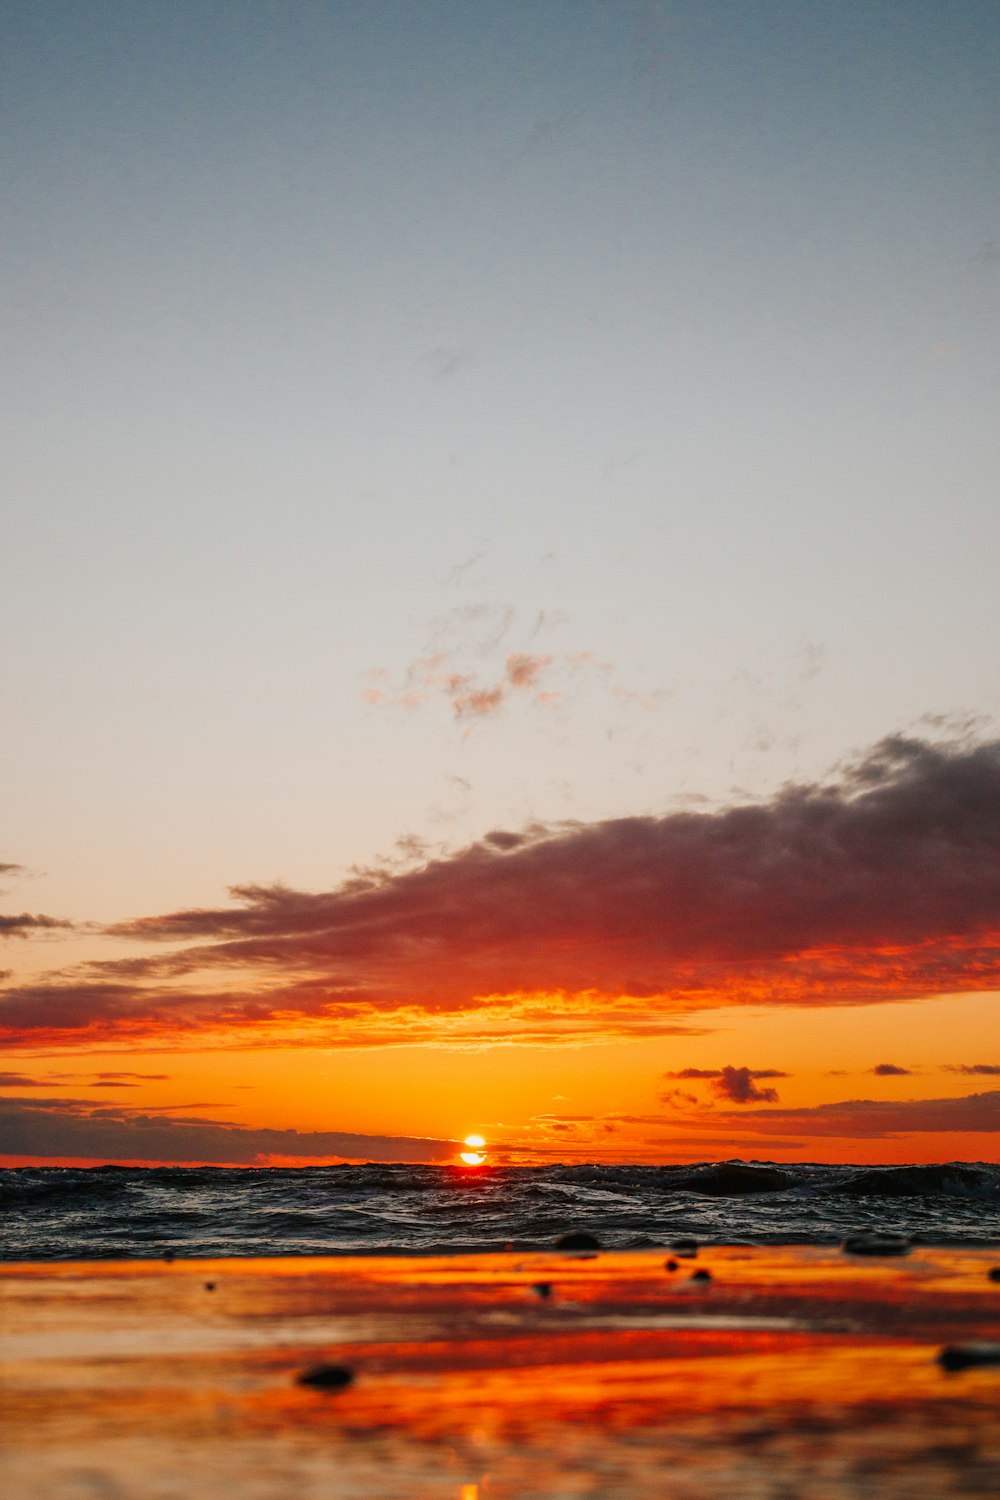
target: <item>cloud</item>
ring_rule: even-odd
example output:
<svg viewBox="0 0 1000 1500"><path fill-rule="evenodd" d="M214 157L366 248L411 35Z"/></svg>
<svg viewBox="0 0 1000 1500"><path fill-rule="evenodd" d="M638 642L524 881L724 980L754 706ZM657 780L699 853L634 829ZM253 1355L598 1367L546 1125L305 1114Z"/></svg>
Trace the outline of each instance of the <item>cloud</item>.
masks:
<svg viewBox="0 0 1000 1500"><path fill-rule="evenodd" d="M731 1068L705 1069L691 1067L682 1070L665 1072L662 1076L666 1079L677 1080L716 1080L722 1078L725 1073L735 1071ZM774 1069L753 1070L744 1068L738 1071L747 1073L750 1078L755 1079L785 1078L789 1076L786 1072Z"/></svg>
<svg viewBox="0 0 1000 1500"><path fill-rule="evenodd" d="M721 1069L705 1069L690 1067L677 1071L668 1071L662 1075L665 1079L688 1080L707 1080L719 1078Z"/></svg>
<svg viewBox="0 0 1000 1500"><path fill-rule="evenodd" d="M395 702L405 707L414 707L434 696L444 696L457 719L474 719L495 716L512 695L519 692L534 692L536 701L548 701L560 695L541 691L541 678L554 661L553 656L517 651L508 654L498 678L490 682L483 682L476 671L456 669L448 652L439 652L417 659L407 670L403 683L396 688L368 687L363 695L367 703Z"/></svg>
<svg viewBox="0 0 1000 1500"><path fill-rule="evenodd" d="M681 1089L672 1089L664 1092L660 1097L660 1102L669 1107L685 1111L691 1107L697 1107L700 1102L697 1096Z"/></svg>
<svg viewBox="0 0 1000 1500"><path fill-rule="evenodd" d="M480 718L489 716L497 713L504 698L504 690L500 685L487 689L460 689L451 700L453 709L457 718Z"/></svg>
<svg viewBox="0 0 1000 1500"><path fill-rule="evenodd" d="M300 1132L295 1130L246 1127L209 1120L177 1120L118 1106L101 1106L78 1100L0 1098L0 1136L5 1156L118 1160L166 1163L255 1164L275 1157L314 1160L346 1159L420 1163L452 1159L457 1144L438 1140L327 1131Z"/></svg>
<svg viewBox="0 0 1000 1500"><path fill-rule="evenodd" d="M647 709L659 707L664 694L640 692L613 683L614 667L589 650L544 654L526 649L540 634L554 630L569 622L563 613L540 609L529 627L512 606L493 603L459 605L433 621L423 648L395 680L384 666L363 671L361 697L370 707L414 710L432 702L447 702L454 718L469 728L477 721L494 719L518 698L536 708L549 709L561 705L589 682L601 683L620 703L635 704ZM478 560L478 553L455 572L457 582L463 568Z"/></svg>
<svg viewBox="0 0 1000 1500"><path fill-rule="evenodd" d="M78 969L53 981L9 989L0 998L0 1035L14 1041L203 1034L208 1030L354 1046L394 1041L557 1041L671 1034L696 1012L724 1005L855 1005L1000 988L1000 743L948 745L895 735L826 785L789 785L768 801L590 823L535 824L519 831L495 830L471 846L412 868L358 872L334 890L316 893L256 884L233 887L234 906L180 910L115 925L109 935L170 948Z"/></svg>
<svg viewBox="0 0 1000 1500"><path fill-rule="evenodd" d="M40 914L22 913L18 915L0 914L0 937L22 936L41 931L73 928L71 922Z"/></svg>
<svg viewBox="0 0 1000 1500"><path fill-rule="evenodd" d="M171 1074L124 1071L102 1071L94 1076L96 1081L103 1083L126 1080L155 1081L170 1081Z"/></svg>
<svg viewBox="0 0 1000 1500"><path fill-rule="evenodd" d="M1000 1090L961 1097L896 1101L851 1100L803 1108L774 1108L737 1114L718 1114L713 1118L719 1122L748 1122L753 1129L765 1134L782 1135L793 1132L806 1135L852 1139L877 1139L918 1132L939 1134L969 1132L990 1133L1000 1131Z"/></svg>
<svg viewBox="0 0 1000 1500"><path fill-rule="evenodd" d="M774 1088L759 1088L753 1080L759 1076L775 1076L770 1073L764 1075L752 1074L747 1067L726 1066L722 1069L719 1078L713 1082L713 1090L717 1096L739 1104L754 1102L765 1102L776 1103L779 1096Z"/></svg>
<svg viewBox="0 0 1000 1500"><path fill-rule="evenodd" d="M883 1062L873 1067L870 1071L877 1076L911 1076L912 1070L892 1063Z"/></svg>
<svg viewBox="0 0 1000 1500"><path fill-rule="evenodd" d="M551 664L553 659L551 655L534 655L522 652L514 652L507 657L505 668L507 680L513 689L531 689L537 685L539 677Z"/></svg>
<svg viewBox="0 0 1000 1500"><path fill-rule="evenodd" d="M61 1073L40 1078L17 1072L0 1072L0 1088L48 1088L61 1086L67 1079L82 1081L93 1087L105 1088L124 1087L136 1087L139 1080L158 1081L168 1081L172 1075L130 1072L104 1072L94 1074L83 1074Z"/></svg>
<svg viewBox="0 0 1000 1500"><path fill-rule="evenodd" d="M969 1064L947 1065L947 1070L967 1075L1000 1076L1000 1064Z"/></svg>
<svg viewBox="0 0 1000 1500"><path fill-rule="evenodd" d="M24 869L22 864L10 862L0 862L0 875L21 874Z"/></svg>
<svg viewBox="0 0 1000 1500"><path fill-rule="evenodd" d="M663 1078L669 1080L698 1080L711 1081L713 1091L717 1097L741 1104L752 1102L777 1102L779 1096L773 1088L758 1088L755 1081L759 1079L786 1078L789 1074L775 1069L752 1070L747 1067L726 1066L718 1069L708 1069L691 1067L676 1071L664 1072ZM677 1107L687 1102L697 1103L696 1097L679 1090L669 1090L661 1096L662 1102Z"/></svg>

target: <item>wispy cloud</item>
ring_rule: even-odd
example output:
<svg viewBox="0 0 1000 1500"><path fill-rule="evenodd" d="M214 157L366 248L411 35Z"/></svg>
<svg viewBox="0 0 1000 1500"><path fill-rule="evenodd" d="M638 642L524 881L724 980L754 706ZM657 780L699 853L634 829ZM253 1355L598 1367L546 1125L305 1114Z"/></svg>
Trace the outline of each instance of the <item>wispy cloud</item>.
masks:
<svg viewBox="0 0 1000 1500"><path fill-rule="evenodd" d="M911 1069L887 1062L883 1062L876 1065L870 1070L873 1075L882 1077L911 1076Z"/></svg>
<svg viewBox="0 0 1000 1500"><path fill-rule="evenodd" d="M716 810L493 831L472 846L413 868L361 872L329 892L308 893L277 886L235 886L236 906L182 910L119 924L108 931L116 938L168 945L169 949L79 969L49 982L7 990L0 1000L0 1028L8 1040L191 1035L213 1030L247 1038L290 1034L354 1047L394 1040L563 1040L671 1033L695 1012L723 1005L856 1005L1000 987L1000 744L949 745L893 736L826 785L790 785L768 801Z"/></svg>
<svg viewBox="0 0 1000 1500"><path fill-rule="evenodd" d="M636 704L647 708L659 706L664 694L638 691L616 682L614 666L591 650L537 651L529 648L539 638L568 624L567 617L556 611L539 610L527 628L511 605L469 604L452 609L433 622L422 651L396 677L383 665L363 672L362 698L369 706L414 711L430 703L446 703L454 719L468 728L478 721L491 720L518 701L542 710L562 706L588 683L602 685L622 704Z"/></svg>
<svg viewBox="0 0 1000 1500"><path fill-rule="evenodd" d="M394 685L389 683L379 669L366 675L369 683L363 694L365 701L374 706L382 704L413 709L434 698L444 698L455 718L461 720L494 717L515 694L523 694L536 704L556 701L561 694L543 689L542 680L555 661L551 655L515 651L508 654L501 667L489 677L475 670L461 670L447 651L416 659L407 669L402 680Z"/></svg>
<svg viewBox="0 0 1000 1500"><path fill-rule="evenodd" d="M67 930L73 927L71 922L41 914L0 914L0 937L24 937L54 930Z"/></svg>

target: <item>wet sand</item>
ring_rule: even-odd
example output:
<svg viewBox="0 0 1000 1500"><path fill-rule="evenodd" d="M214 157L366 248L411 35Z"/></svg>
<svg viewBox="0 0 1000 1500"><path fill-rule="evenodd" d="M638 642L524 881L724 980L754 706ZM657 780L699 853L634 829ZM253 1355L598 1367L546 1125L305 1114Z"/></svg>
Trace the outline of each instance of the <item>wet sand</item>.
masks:
<svg viewBox="0 0 1000 1500"><path fill-rule="evenodd" d="M1000 1341L1000 1282L988 1278L1000 1252L918 1250L905 1257L850 1256L834 1250L719 1248L688 1258L666 1252L384 1258L40 1263L0 1267L0 1444L5 1494L12 1500L356 1500L519 1500L523 1497L820 1500L836 1497L996 1496L1000 1490L1000 1364L947 1370L940 1351ZM308 1385L300 1379L318 1365L339 1370Z"/></svg>

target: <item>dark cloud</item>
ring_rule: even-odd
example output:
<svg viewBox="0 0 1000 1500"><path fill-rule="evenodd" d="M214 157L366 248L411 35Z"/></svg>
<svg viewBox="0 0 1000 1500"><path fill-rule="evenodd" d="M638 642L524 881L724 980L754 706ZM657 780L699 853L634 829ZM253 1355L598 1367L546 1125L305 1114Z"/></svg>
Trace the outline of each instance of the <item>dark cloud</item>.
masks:
<svg viewBox="0 0 1000 1500"><path fill-rule="evenodd" d="M152 1073L128 1071L110 1071L106 1070L94 1075L95 1080L102 1083L127 1080L152 1081L169 1081L172 1075L160 1073Z"/></svg>
<svg viewBox="0 0 1000 1500"><path fill-rule="evenodd" d="M807 1138L817 1136L850 1139L877 1139L918 1132L938 1134L967 1132L990 1133L1000 1131L1000 1090L961 1097L897 1101L853 1100L801 1108L774 1108L737 1114L715 1114L716 1122L751 1121L751 1128L763 1134L778 1135L795 1132Z"/></svg>
<svg viewBox="0 0 1000 1500"><path fill-rule="evenodd" d="M877 1076L911 1076L912 1070L892 1063L884 1062L873 1067L870 1071Z"/></svg>
<svg viewBox="0 0 1000 1500"><path fill-rule="evenodd" d="M962 1074L969 1075L1000 1076L1000 1064L981 1064L969 1064L949 1065L947 1070Z"/></svg>
<svg viewBox="0 0 1000 1500"><path fill-rule="evenodd" d="M83 1028L92 1036L293 1028L303 1017L322 1023L325 1044L476 1037L518 1040L667 1034L685 1013L721 1005L851 1005L1000 987L1000 743L949 745L898 736L885 740L831 784L788 786L767 802L587 824L536 825L509 836L498 830L477 844L414 869L360 872L332 891L314 894L261 884L234 887L234 907L182 910L109 928L114 936L182 945L179 949L79 971L78 980L8 991L0 1003L0 1024L8 1038L45 1032L59 1039ZM189 987L195 974L218 974L218 984Z"/></svg>
<svg viewBox="0 0 1000 1500"><path fill-rule="evenodd" d="M4 1155L17 1156L119 1160L170 1163L252 1164L273 1157L411 1162L443 1161L452 1158L458 1146L451 1142L327 1131L300 1132L295 1130L242 1127L209 1120L166 1118L121 1107L98 1106L79 1100L0 1098L0 1138Z"/></svg>
<svg viewBox="0 0 1000 1500"><path fill-rule="evenodd" d="M725 1066L721 1071L720 1076L713 1082L713 1090L718 1097L740 1104L755 1102L777 1103L779 1096L774 1088L759 1088L754 1081L756 1077L782 1076L770 1072L762 1074L754 1074L746 1067Z"/></svg>
<svg viewBox="0 0 1000 1500"><path fill-rule="evenodd" d="M713 1091L717 1097L741 1104L755 1102L778 1102L778 1094L773 1088L758 1088L756 1080L762 1079L785 1078L789 1074L777 1069L753 1069L728 1065L719 1069L691 1068L666 1072L662 1075L665 1080L698 1080L711 1081ZM662 1101L675 1107L690 1102L696 1102L695 1097L674 1088L661 1096Z"/></svg>
<svg viewBox="0 0 1000 1500"><path fill-rule="evenodd" d="M20 913L22 914L0 914L0 937L25 936L31 933L48 930L69 929L74 925L70 922L41 914Z"/></svg>
<svg viewBox="0 0 1000 1500"><path fill-rule="evenodd" d="M48 1088L61 1086L67 1079L74 1079L77 1083L83 1082L94 1088L138 1087L138 1081L168 1081L172 1075L129 1072L103 1072L95 1074L72 1074L62 1073L40 1078L17 1072L0 1072L0 1087L15 1088Z"/></svg>
<svg viewBox="0 0 1000 1500"><path fill-rule="evenodd" d="M24 868L21 864L9 862L0 862L0 876L4 875L17 874L22 873Z"/></svg>
<svg viewBox="0 0 1000 1500"><path fill-rule="evenodd" d="M694 1067L676 1071L669 1071L662 1074L663 1078L671 1080L716 1080L722 1078L725 1073L732 1072L732 1068L703 1069ZM751 1079L761 1079L784 1078L789 1076L786 1072L775 1069L743 1069L738 1070L747 1073Z"/></svg>

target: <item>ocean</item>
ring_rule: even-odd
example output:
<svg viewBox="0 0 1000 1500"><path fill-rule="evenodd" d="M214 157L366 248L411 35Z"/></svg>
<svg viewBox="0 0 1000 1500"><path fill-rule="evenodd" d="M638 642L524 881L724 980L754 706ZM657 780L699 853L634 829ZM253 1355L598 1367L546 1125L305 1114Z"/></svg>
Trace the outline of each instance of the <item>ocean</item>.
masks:
<svg viewBox="0 0 1000 1500"><path fill-rule="evenodd" d="M924 1246L1000 1244L1000 1167L992 1163L875 1167L732 1162L683 1166L560 1165L469 1170L438 1166L354 1165L296 1168L19 1168L0 1171L0 1258L7 1261L109 1258L428 1254L548 1249L567 1232L586 1231L608 1249L667 1247L677 1239L692 1238L703 1244L837 1244L854 1235L894 1235Z"/></svg>

